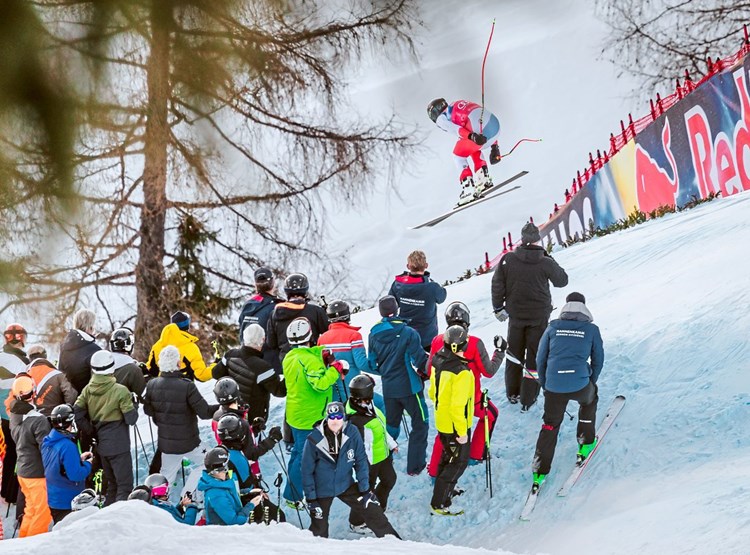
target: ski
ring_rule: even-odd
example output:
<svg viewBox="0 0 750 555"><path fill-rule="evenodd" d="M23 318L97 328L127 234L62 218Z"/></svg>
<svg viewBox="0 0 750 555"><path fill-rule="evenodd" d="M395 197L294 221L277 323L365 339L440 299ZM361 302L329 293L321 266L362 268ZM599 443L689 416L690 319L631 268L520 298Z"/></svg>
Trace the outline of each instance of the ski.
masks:
<svg viewBox="0 0 750 555"><path fill-rule="evenodd" d="M566 481L556 494L562 498L567 495L571 489L577 482L593 456L599 448L605 436L621 411L625 403L625 396L619 395L614 398L596 432L597 443L593 450L586 459L576 465Z"/></svg>
<svg viewBox="0 0 750 555"><path fill-rule="evenodd" d="M537 501L539 492L541 488L541 485L537 486L537 488L535 483L531 489L527 497L526 501L519 517L520 520L525 521L529 521L531 514L533 511Z"/></svg>
<svg viewBox="0 0 750 555"><path fill-rule="evenodd" d="M455 207L449 211L437 217L409 229L419 229L436 225L459 212L488 200L495 198L520 188L520 184L507 190L500 190L500 189L526 175L529 172L525 170L518 173L502 182L495 185L483 193L481 197L461 206Z"/></svg>

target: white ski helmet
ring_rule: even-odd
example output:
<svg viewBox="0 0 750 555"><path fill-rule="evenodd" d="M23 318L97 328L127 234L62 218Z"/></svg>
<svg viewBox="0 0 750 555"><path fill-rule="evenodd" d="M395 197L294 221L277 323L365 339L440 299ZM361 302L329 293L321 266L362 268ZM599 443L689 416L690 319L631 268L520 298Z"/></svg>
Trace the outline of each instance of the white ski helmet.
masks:
<svg viewBox="0 0 750 555"><path fill-rule="evenodd" d="M308 319L304 317L298 317L291 322L288 327L286 333L288 341L292 345L299 345L310 342L312 335L312 331L310 323Z"/></svg>

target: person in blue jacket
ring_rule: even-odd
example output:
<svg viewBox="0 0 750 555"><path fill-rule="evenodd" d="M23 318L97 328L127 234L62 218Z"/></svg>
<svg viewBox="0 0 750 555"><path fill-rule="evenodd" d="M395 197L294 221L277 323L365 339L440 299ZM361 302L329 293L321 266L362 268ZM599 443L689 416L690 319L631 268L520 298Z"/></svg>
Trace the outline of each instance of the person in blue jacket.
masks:
<svg viewBox="0 0 750 555"><path fill-rule="evenodd" d="M328 518L333 499L338 498L352 509L352 514L357 514L377 537L392 535L400 538L387 519L374 492L369 489L369 465L363 440L357 428L345 420L346 410L342 402L335 401L328 404L326 408L326 417L316 425L305 441L302 459L303 489L307 501L311 519L310 529L315 536L328 537ZM353 472L356 476L356 480L352 477Z"/></svg>
<svg viewBox="0 0 750 555"><path fill-rule="evenodd" d="M85 489L85 481L92 469L93 454L89 452L80 453L77 443L77 431L75 425L75 416L73 407L67 404L55 406L49 418L52 428L48 436L43 439L41 448L47 489L48 504L55 524L72 512L71 505L72 500Z"/></svg>
<svg viewBox="0 0 750 555"><path fill-rule="evenodd" d="M229 454L226 448L220 446L207 451L204 460L205 469L198 483L198 490L203 492L204 498L204 511L207 525L239 525L248 523L249 517L262 498L262 491L253 497L249 502L243 505L240 500L236 482L229 477Z"/></svg>
<svg viewBox="0 0 750 555"><path fill-rule="evenodd" d="M169 502L169 481L163 474L155 473L147 477L144 484L150 491L150 503L155 506L168 512L178 522L189 525L194 525L199 511L197 506L193 501L191 494L187 492L176 506Z"/></svg>
<svg viewBox="0 0 750 555"><path fill-rule="evenodd" d="M407 256L407 271L395 277L388 294L395 297L400 308L400 316L409 321L409 325L420 334L420 342L425 351L429 353L432 340L438 333L437 306L446 300L447 292L445 288L438 283L431 280L425 253L419 250L415 250Z"/></svg>
<svg viewBox="0 0 750 555"><path fill-rule="evenodd" d="M593 316L585 304L585 298L582 294L575 292L568 295L560 314L560 318L551 322L546 329L541 339L536 359L539 383L544 391L544 408L543 425L538 438L535 455L532 465L535 484L541 485L550 470L560 426L563 420L568 401L573 400L579 403L577 436L579 444L578 459L582 462L596 446L595 428L598 399L597 382L604 363L604 351L600 330L593 322Z"/></svg>
<svg viewBox="0 0 750 555"><path fill-rule="evenodd" d="M419 334L403 319L399 317L399 307L395 298L391 295L379 299L379 310L383 319L371 328L368 340L368 363L370 372L381 375L386 418L386 425L388 433L397 440L399 436L404 410L411 416L412 431L409 437L407 460L407 474L412 475L419 475L426 466L426 454L429 425L429 416L423 393L424 381L428 378L425 368L428 356L421 346Z"/></svg>

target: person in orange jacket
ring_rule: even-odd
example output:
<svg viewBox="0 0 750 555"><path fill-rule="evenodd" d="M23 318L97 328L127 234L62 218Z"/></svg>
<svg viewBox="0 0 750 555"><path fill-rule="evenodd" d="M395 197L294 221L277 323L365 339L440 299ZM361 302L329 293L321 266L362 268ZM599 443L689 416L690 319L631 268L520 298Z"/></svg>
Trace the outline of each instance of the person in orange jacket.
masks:
<svg viewBox="0 0 750 555"><path fill-rule="evenodd" d="M61 372L46 358L35 358L27 367L26 372L34 381L37 386L35 402L37 409L48 418L56 406L63 404L74 404L79 394L72 386L65 375Z"/></svg>
<svg viewBox="0 0 750 555"><path fill-rule="evenodd" d="M159 372L158 360L162 349L168 345L173 345L180 351L180 369L183 375L189 378L204 382L212 379L212 370L215 364L206 365L197 344L198 338L188 332L191 320L190 315L184 312L178 311L171 316L171 323L163 328L160 338L152 347L147 363L147 367L151 376L157 376Z"/></svg>
<svg viewBox="0 0 750 555"><path fill-rule="evenodd" d="M17 456L16 470L20 486L26 501L24 516L20 528L20 537L27 537L47 532L52 521L52 517L48 504L45 475L41 452L41 448L44 438L51 432L51 426L47 418L37 410L34 404L36 389L33 379L29 376L24 374L15 379L11 390L12 400L10 404L10 423L11 433L16 444Z"/></svg>

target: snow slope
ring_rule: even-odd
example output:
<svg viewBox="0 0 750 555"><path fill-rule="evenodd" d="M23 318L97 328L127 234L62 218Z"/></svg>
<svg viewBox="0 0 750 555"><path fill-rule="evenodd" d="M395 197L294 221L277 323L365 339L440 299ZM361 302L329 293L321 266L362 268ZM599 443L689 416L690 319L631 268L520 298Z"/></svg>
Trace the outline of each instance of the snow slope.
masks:
<svg viewBox="0 0 750 555"><path fill-rule="evenodd" d="M389 504L388 516L404 538L425 544L401 544L393 540L362 540L355 546L387 553L441 553L437 545L453 544L452 553L475 553L471 548L511 551L515 553L598 554L747 553L747 526L750 519L750 437L746 425L750 411L750 294L747 277L750 264L742 249L750 242L750 227L746 224L750 203L750 194L743 193L555 253L555 257L570 274L570 287L553 290L553 302L560 308L568 292L582 291L604 338L607 359L599 383L602 409L615 394L627 395L627 405L583 477L566 499L554 496L572 466L576 450L574 423L563 423L555 462L530 523L517 521L530 480L530 464L541 419L541 405L524 414L504 401L502 376L484 382L501 409L492 447L495 494L492 500L484 488L484 467L470 467L463 477L465 516L448 520L428 515L430 485L426 476L406 477L404 452L395 461L400 476ZM78 522L41 537L3 542L1 553L59 553L106 547L108 553L132 553L134 540L143 553L186 550L214 553L234 548L246 547L294 553L349 548L348 544L328 543L292 529L297 516L288 513L290 525L223 530L177 528L168 517L136 503L116 505L93 515L76 515ZM450 287L448 301L462 299L472 310L472 331L486 342L506 330L492 318L489 297L490 275L474 278ZM347 528L345 507L337 502L332 512L331 537L357 539ZM279 467L270 454L260 461L266 479L271 482ZM355 316L365 333L377 316L370 311ZM272 421L279 422L283 409L278 402L272 409ZM204 392L210 396L210 384L203 384Z"/></svg>

